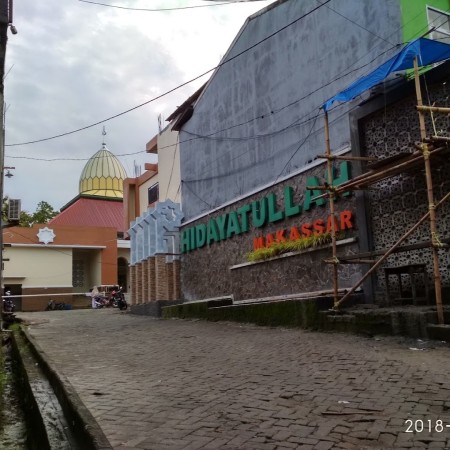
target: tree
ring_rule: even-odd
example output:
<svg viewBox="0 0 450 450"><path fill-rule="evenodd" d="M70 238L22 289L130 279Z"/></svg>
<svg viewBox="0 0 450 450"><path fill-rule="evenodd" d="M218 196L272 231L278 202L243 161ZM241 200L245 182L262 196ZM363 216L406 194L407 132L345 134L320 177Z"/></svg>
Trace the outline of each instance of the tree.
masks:
<svg viewBox="0 0 450 450"><path fill-rule="evenodd" d="M60 212L55 210L48 202L42 201L38 203L35 212L31 214L26 211L21 211L20 216L19 226L26 227L31 227L33 224L40 223L44 224L48 222ZM8 214L8 197L3 198L2 211L2 222L7 224L8 220L7 218Z"/></svg>
<svg viewBox="0 0 450 450"><path fill-rule="evenodd" d="M46 223L48 222L59 213L59 211L55 211L53 207L48 203L44 201L39 202L35 211L32 216L32 224L37 223Z"/></svg>
<svg viewBox="0 0 450 450"><path fill-rule="evenodd" d="M33 223L32 215L25 211L21 211L20 215L19 226L24 227L31 227Z"/></svg>

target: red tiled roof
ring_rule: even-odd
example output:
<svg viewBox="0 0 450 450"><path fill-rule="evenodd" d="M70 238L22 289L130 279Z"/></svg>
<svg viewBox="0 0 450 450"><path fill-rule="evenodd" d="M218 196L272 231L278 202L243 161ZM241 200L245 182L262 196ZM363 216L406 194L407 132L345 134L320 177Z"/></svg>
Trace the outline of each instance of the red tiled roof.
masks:
<svg viewBox="0 0 450 450"><path fill-rule="evenodd" d="M124 231L123 206L123 201L118 201L86 197L80 197L66 207L55 217L48 223L58 225L84 226L107 227L115 227L119 233Z"/></svg>

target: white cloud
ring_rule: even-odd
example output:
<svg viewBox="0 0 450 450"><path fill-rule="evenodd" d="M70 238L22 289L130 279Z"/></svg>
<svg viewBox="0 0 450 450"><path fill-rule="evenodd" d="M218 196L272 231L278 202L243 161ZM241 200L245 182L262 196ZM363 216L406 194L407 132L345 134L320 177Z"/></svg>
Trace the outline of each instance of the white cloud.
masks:
<svg viewBox="0 0 450 450"><path fill-rule="evenodd" d="M107 118L154 98L217 65L248 16L272 2L268 1L233 4L167 12L136 12L72 1L48 0L41 2L22 0L14 4L14 22L19 34L9 35L5 71L11 69L5 82L6 122L6 143L10 144L41 139L78 129ZM5 194L22 200L23 209L33 211L39 201L44 200L58 209L77 195L79 177L87 159L102 146L102 124L92 128L60 138L29 145L6 147L6 166L15 166L14 177L5 181ZM131 177L134 164L153 160L144 152L146 143L158 132L158 113L166 117L207 79L201 79L156 101L107 123L106 145L116 155L139 152L135 155L118 157ZM200 5L193 0L156 0L151 2L151 8ZM150 7L148 1L115 0L114 4L138 8ZM28 159L15 159L11 156L31 158L66 158L64 161L50 162ZM72 161L73 157L85 160Z"/></svg>

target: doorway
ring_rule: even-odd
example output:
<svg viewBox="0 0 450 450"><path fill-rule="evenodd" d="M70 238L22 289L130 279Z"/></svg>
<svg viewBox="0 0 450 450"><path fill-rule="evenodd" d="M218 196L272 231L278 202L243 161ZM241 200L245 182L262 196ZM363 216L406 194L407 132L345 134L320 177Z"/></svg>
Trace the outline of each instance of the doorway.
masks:
<svg viewBox="0 0 450 450"><path fill-rule="evenodd" d="M122 287L123 288L123 292L127 292L128 290L128 261L124 258L119 256L117 265L118 269L118 275L117 279L118 281L118 285Z"/></svg>
<svg viewBox="0 0 450 450"><path fill-rule="evenodd" d="M7 291L10 291L10 295L13 296L20 296L18 297L13 297L12 299L15 307L15 311L22 311L22 284L5 284L5 286L3 290L3 294L4 296Z"/></svg>

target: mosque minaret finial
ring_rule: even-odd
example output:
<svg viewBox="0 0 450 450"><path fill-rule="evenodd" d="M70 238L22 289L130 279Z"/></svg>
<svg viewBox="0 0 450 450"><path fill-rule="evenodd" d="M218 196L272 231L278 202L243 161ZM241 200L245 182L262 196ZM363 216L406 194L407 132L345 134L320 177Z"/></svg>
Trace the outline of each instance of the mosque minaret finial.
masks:
<svg viewBox="0 0 450 450"><path fill-rule="evenodd" d="M105 137L107 134L105 127L106 126L103 126L103 130L102 133L103 137L103 141L102 144L103 148L106 148Z"/></svg>

